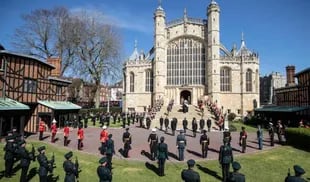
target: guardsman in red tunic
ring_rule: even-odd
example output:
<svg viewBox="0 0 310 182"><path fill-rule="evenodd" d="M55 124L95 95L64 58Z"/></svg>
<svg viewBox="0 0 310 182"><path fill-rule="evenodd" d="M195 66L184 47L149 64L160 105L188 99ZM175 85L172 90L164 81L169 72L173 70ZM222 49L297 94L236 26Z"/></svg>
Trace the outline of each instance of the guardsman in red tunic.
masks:
<svg viewBox="0 0 310 182"><path fill-rule="evenodd" d="M51 142L54 143L55 142L55 138L57 131L57 124L56 126L57 121L54 119L53 118L51 129L52 135Z"/></svg>
<svg viewBox="0 0 310 182"><path fill-rule="evenodd" d="M103 154L104 156L106 149L106 142L108 139L108 133L106 129L108 128L104 125L102 128L103 129L100 134L100 138L101 146L100 150L101 154Z"/></svg>
<svg viewBox="0 0 310 182"><path fill-rule="evenodd" d="M83 146L84 132L82 126L79 126L78 133L77 131L78 145L78 150L82 150Z"/></svg>
<svg viewBox="0 0 310 182"><path fill-rule="evenodd" d="M67 146L68 144L68 139L70 130L69 129L68 125L66 124L63 130L64 136L64 146Z"/></svg>
<svg viewBox="0 0 310 182"><path fill-rule="evenodd" d="M43 140L43 134L46 128L46 125L44 121L42 120L40 120L39 125L39 140Z"/></svg>

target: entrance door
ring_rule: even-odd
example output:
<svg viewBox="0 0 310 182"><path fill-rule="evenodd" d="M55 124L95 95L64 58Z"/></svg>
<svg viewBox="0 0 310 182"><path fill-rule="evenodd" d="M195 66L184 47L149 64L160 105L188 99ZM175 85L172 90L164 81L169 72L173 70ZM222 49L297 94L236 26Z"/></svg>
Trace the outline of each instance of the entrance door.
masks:
<svg viewBox="0 0 310 182"><path fill-rule="evenodd" d="M188 104L191 104L191 92L187 90L183 90L182 92L181 90L180 97L180 104L184 104L182 103L186 100Z"/></svg>

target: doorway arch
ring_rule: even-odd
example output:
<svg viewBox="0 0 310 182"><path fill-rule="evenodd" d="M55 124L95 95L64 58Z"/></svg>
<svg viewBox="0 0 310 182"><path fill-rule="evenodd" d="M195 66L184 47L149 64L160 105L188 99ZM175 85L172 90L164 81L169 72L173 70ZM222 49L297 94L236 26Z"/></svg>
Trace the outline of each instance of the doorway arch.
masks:
<svg viewBox="0 0 310 182"><path fill-rule="evenodd" d="M183 104L184 101L187 100L188 104L191 104L191 92L188 90L183 90L182 92L181 90L180 97L180 104Z"/></svg>

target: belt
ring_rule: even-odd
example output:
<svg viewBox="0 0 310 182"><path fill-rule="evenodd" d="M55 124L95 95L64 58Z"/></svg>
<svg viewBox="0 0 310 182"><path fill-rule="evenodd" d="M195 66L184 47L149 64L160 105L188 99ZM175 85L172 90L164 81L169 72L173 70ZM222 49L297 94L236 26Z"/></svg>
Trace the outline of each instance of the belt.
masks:
<svg viewBox="0 0 310 182"><path fill-rule="evenodd" d="M124 138L124 140L128 141L129 140L131 139L129 138Z"/></svg>
<svg viewBox="0 0 310 182"><path fill-rule="evenodd" d="M203 140L205 141L201 141L204 143L209 142L207 140Z"/></svg>
<svg viewBox="0 0 310 182"><path fill-rule="evenodd" d="M185 143L185 141L177 141L180 143Z"/></svg>

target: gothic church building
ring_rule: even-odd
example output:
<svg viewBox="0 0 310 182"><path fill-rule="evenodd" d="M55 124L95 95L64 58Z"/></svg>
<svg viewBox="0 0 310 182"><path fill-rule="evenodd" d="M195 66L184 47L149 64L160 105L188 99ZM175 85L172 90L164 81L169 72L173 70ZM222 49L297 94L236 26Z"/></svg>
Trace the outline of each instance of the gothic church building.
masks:
<svg viewBox="0 0 310 182"><path fill-rule="evenodd" d="M185 9L182 18L167 22L164 9L159 5L154 14L154 42L152 47L147 54L139 53L136 45L132 54L124 64L123 70L124 84L123 110L141 112L145 111L147 107L152 106L159 100L163 100L166 106L172 98L176 105L181 104L183 100L187 100L189 104L196 105L199 99L208 98L225 112L232 112L238 115L244 115L259 106L259 61L258 54L251 51L246 47L245 42L242 37L240 49L235 46L229 51L220 41L220 8L218 4L212 0L206 11L207 19L201 19L188 17Z"/></svg>

